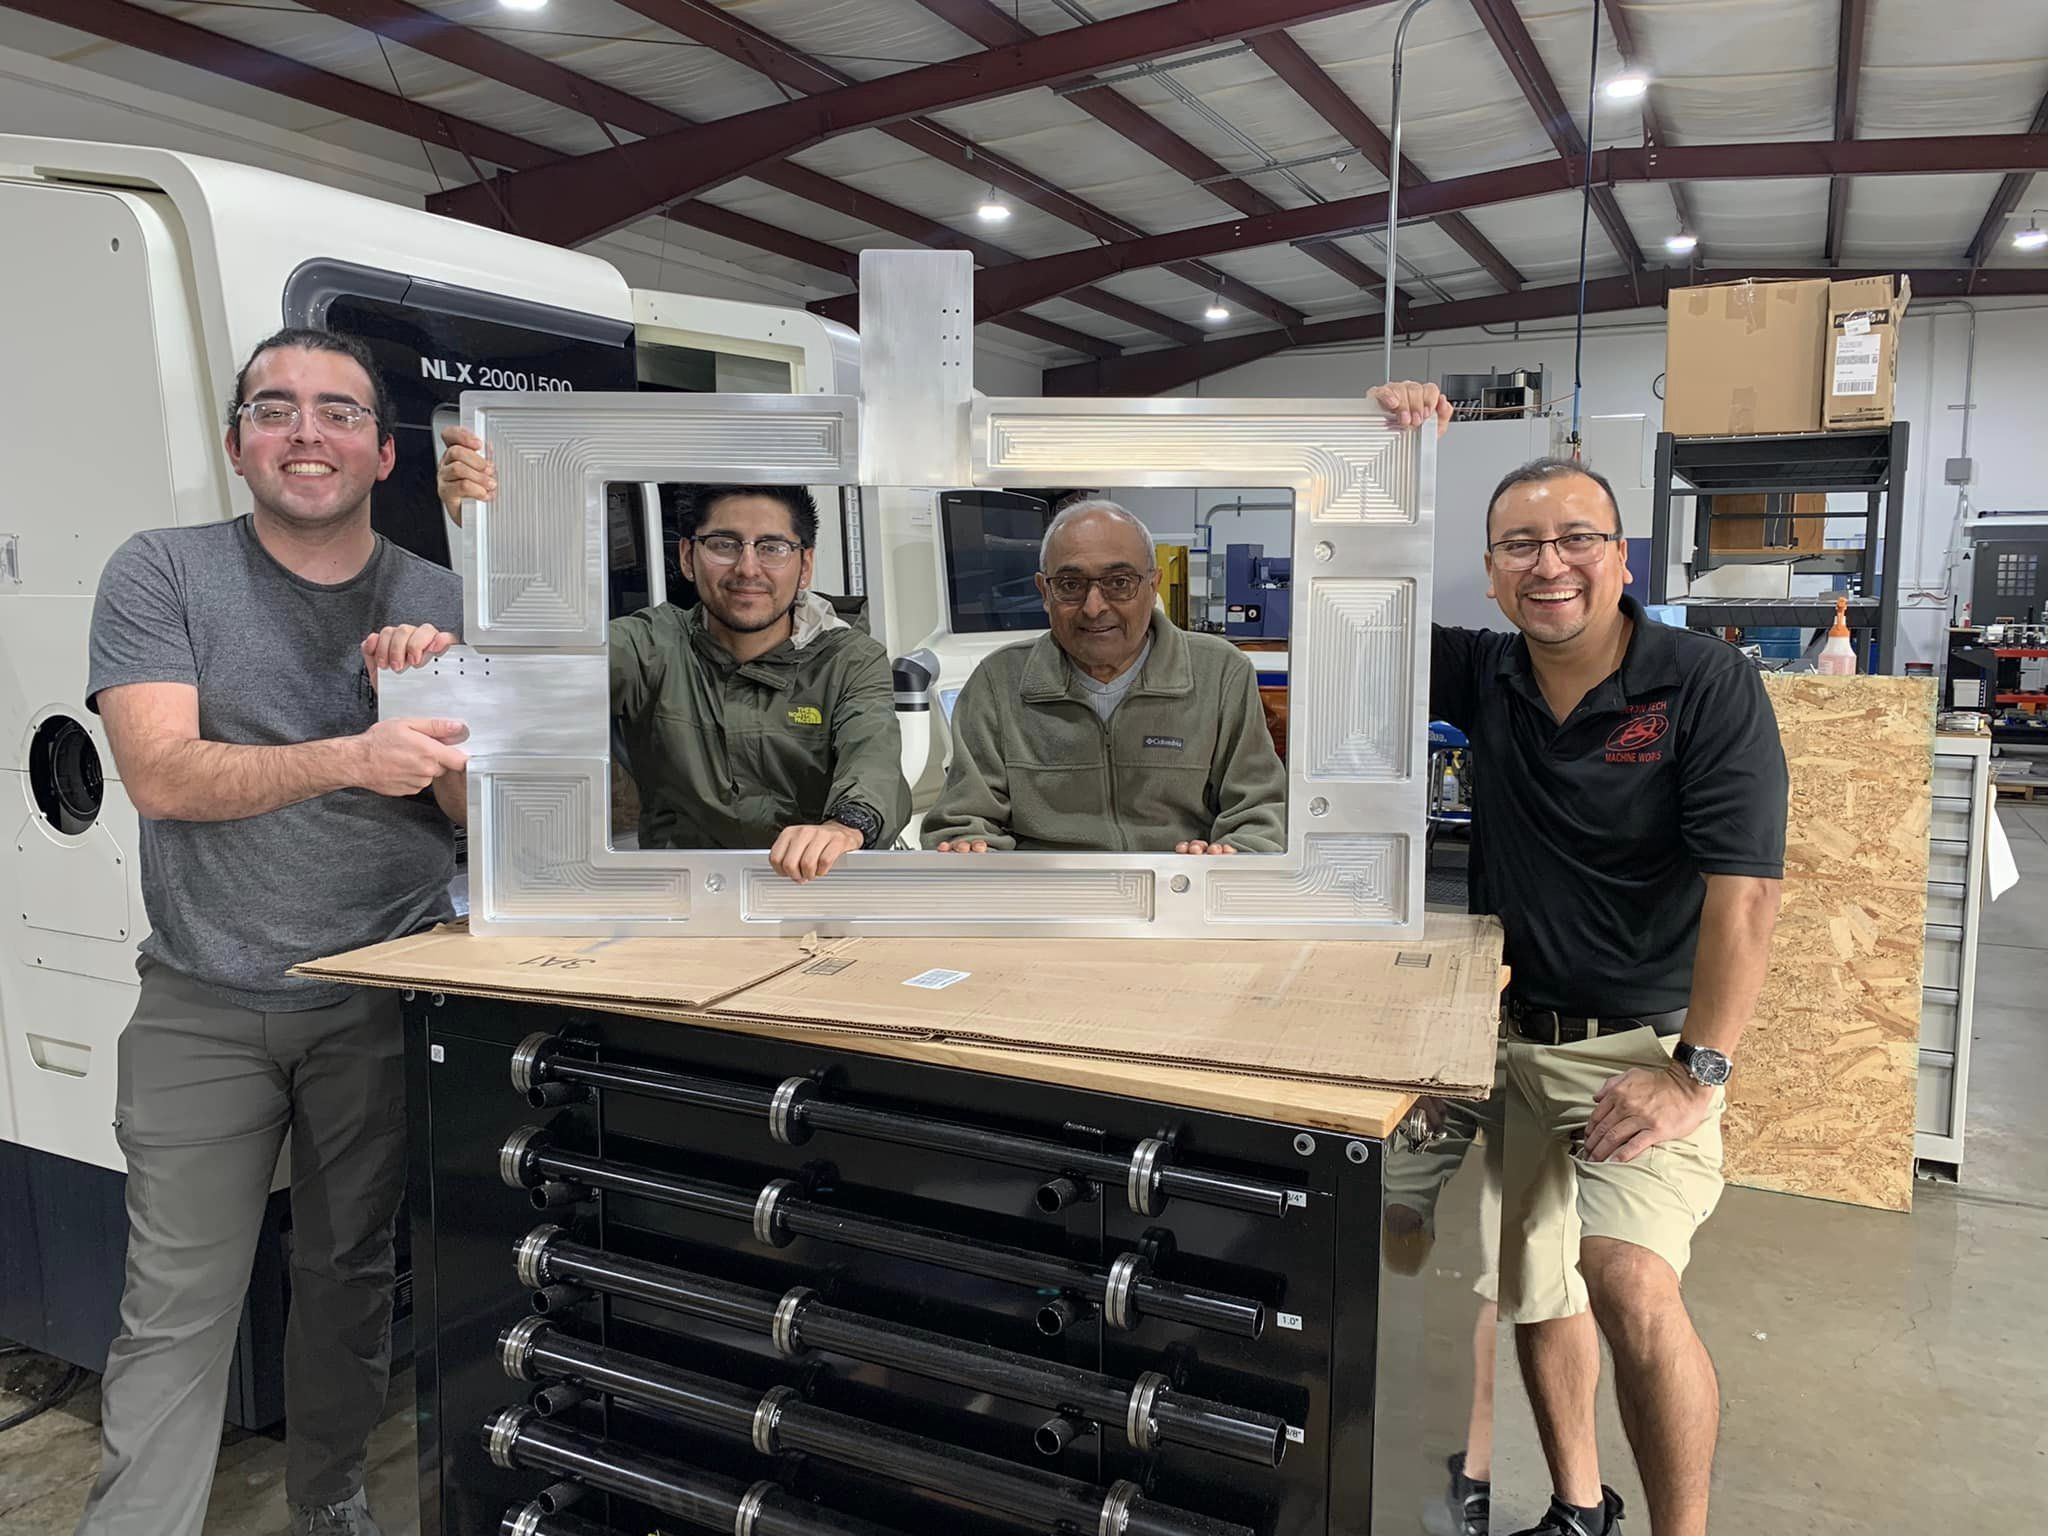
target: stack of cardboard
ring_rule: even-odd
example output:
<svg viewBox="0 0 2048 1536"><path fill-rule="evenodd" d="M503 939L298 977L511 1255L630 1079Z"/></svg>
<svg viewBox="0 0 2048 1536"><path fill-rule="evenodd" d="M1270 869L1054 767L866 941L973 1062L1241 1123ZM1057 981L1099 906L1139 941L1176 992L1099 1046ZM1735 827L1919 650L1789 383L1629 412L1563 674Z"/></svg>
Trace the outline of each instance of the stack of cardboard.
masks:
<svg viewBox="0 0 2048 1536"><path fill-rule="evenodd" d="M1848 280L1750 280L1676 290L1669 298L1664 429L1682 436L1738 436L1881 428L1892 423L1897 366L1898 328L1911 296L1908 280L1881 276Z"/></svg>
<svg viewBox="0 0 2048 1536"><path fill-rule="evenodd" d="M1483 1098L1492 1085L1503 935L1494 918L1431 912L1421 939L1379 942L1252 940L1155 941L940 938L599 938L472 936L459 924L306 965L301 973L390 988L410 988L622 1012L692 1025L798 1038L819 1032L859 1038L870 1048L1006 1074L1082 1083L1055 1061L1116 1063L1126 1079L1143 1070L1179 1074L1256 1079L1269 1102L1277 1081L1352 1089L1403 1088Z"/></svg>

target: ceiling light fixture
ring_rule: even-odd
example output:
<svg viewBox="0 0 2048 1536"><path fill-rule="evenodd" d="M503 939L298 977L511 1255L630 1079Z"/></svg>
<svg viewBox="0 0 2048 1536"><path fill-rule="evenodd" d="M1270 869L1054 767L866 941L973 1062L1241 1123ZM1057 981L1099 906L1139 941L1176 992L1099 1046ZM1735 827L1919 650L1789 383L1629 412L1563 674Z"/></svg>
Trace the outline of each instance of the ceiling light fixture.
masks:
<svg viewBox="0 0 2048 1536"><path fill-rule="evenodd" d="M1647 76L1637 72L1628 72L1610 79L1604 87L1604 94L1611 100L1622 101L1642 98L1646 93L1649 82Z"/></svg>
<svg viewBox="0 0 2048 1536"><path fill-rule="evenodd" d="M1221 302L1220 294L1212 298L1211 303L1204 313L1204 318L1211 323L1223 323L1231 318L1231 311Z"/></svg>
<svg viewBox="0 0 2048 1536"><path fill-rule="evenodd" d="M501 6L506 9L521 12L535 12L544 8L548 0L500 0Z"/></svg>
<svg viewBox="0 0 2048 1536"><path fill-rule="evenodd" d="M991 184L977 210L977 217L982 221L988 223L998 223L1008 220L1011 216L1012 211L1008 205L1001 200Z"/></svg>
<svg viewBox="0 0 2048 1536"><path fill-rule="evenodd" d="M1696 249L1699 242L1697 236L1688 231L1682 230L1665 240L1665 250L1675 255L1688 255Z"/></svg>
<svg viewBox="0 0 2048 1536"><path fill-rule="evenodd" d="M2015 233L2012 244L2018 249L2030 252L2048 248L2048 232L2040 229L2037 218L2025 228Z"/></svg>

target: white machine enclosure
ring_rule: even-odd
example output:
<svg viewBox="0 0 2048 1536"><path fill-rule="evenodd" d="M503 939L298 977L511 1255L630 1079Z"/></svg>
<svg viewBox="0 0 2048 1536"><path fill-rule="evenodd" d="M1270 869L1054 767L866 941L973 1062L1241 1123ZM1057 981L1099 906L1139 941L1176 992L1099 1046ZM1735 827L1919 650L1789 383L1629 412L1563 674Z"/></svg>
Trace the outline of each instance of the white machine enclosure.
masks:
<svg viewBox="0 0 2048 1536"><path fill-rule="evenodd" d="M974 395L964 369L973 266L965 253L868 251L861 257L865 385L860 400L745 396L554 398L532 394L465 394L464 415L498 463L498 498L465 512L466 639L431 666L386 679L379 705L389 714L465 719L470 725L471 928L481 933L722 935L802 932L1116 937L1403 938L1420 932L1428 667L1435 457L1433 435L1392 430L1364 401L991 399ZM1009 853L976 857L885 851L848 855L828 877L799 885L772 872L764 852L614 849L610 834L602 531L606 483L656 478L766 484L796 479L1003 487L1062 479L1078 484L1189 487L1219 483L1283 487L1295 495L1287 852L1222 859L1150 854Z"/></svg>
<svg viewBox="0 0 2048 1536"><path fill-rule="evenodd" d="M137 530L235 517L249 508L222 451L223 412L236 370L258 340L304 315L309 273L362 274L391 290L543 309L647 343L705 349L774 369L793 392L832 395L858 389L858 342L851 331L800 310L634 291L606 261L239 165L140 147L0 135L0 324L11 381L0 422L0 792L0 909L9 928L0 949L0 1138L118 1172L125 1166L113 1134L116 1043L136 998L135 949L147 930L137 869L137 825L98 717L84 707L91 605L102 565ZM81 834L62 831L37 806L26 765L36 732L61 715L88 731L105 776L101 813ZM820 570L845 570L836 522L821 529Z"/></svg>

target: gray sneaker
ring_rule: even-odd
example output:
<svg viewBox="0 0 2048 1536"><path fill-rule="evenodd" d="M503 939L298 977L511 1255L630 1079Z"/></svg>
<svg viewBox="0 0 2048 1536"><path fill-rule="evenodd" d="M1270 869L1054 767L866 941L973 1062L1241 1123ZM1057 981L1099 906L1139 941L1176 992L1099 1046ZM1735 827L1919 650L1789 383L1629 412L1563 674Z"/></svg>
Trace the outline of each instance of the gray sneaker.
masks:
<svg viewBox="0 0 2048 1536"><path fill-rule="evenodd" d="M359 1490L353 1497L339 1504L317 1506L289 1504L290 1520L287 1536L383 1536L381 1529L369 1513L366 1492Z"/></svg>

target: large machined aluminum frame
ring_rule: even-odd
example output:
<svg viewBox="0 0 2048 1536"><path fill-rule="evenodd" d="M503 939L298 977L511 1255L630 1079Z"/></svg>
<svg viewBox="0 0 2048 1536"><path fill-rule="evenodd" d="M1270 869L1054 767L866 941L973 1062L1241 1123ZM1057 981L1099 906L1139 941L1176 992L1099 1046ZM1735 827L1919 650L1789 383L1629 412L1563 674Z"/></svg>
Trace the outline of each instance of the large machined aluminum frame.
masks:
<svg viewBox="0 0 2048 1536"><path fill-rule="evenodd" d="M426 667L385 679L386 713L461 719L469 725L471 929L484 934L692 936L850 934L1148 938L1395 939L1421 932L1435 441L1429 432L1391 430L1365 400L987 398L972 393L971 260L960 252L865 252L862 396L465 394L464 420L487 444L498 466L496 500L466 509L463 564L466 642ZM615 480L926 487L1077 485L1107 487L1269 486L1294 492L1286 852L1274 855L853 853L824 878L798 885L772 871L763 850L624 850L611 847L606 484ZM887 573L869 573L871 598L888 601Z"/></svg>

